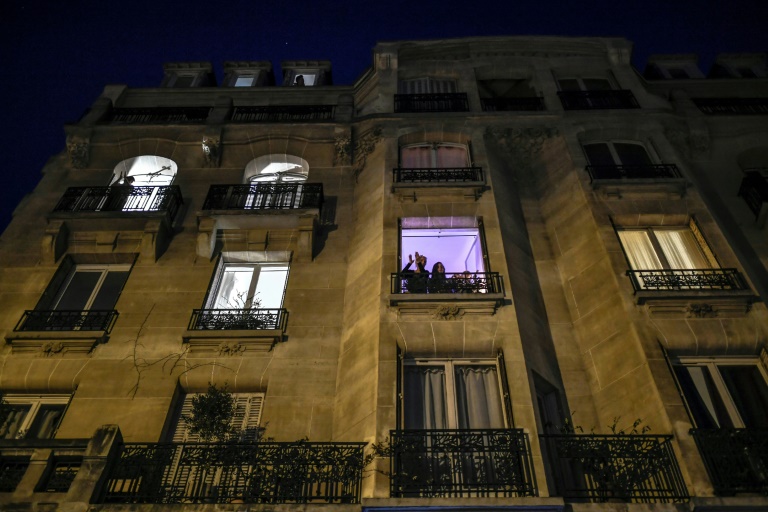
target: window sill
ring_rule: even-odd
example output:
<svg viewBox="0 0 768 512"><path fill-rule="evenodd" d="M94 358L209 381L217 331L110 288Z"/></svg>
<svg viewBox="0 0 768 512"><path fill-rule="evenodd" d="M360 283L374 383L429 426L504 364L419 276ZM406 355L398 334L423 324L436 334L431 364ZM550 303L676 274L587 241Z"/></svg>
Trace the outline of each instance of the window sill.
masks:
<svg viewBox="0 0 768 512"><path fill-rule="evenodd" d="M674 178L672 179L596 179L592 181L592 189L600 192L603 196L617 198L647 196L650 194L660 194L667 198L681 198L685 196L688 184L684 178Z"/></svg>
<svg viewBox="0 0 768 512"><path fill-rule="evenodd" d="M28 332L14 332L6 336L6 342L11 346L12 354L19 354L48 356L73 354L77 355L90 354L97 344L106 343L108 336L106 331L30 331Z"/></svg>
<svg viewBox="0 0 768 512"><path fill-rule="evenodd" d="M402 294L389 294L389 300L390 306L398 311L398 315L409 315L430 316L435 319L450 320L457 319L466 315L493 315L499 307L504 304L504 293L475 293L453 294L416 294L404 293Z"/></svg>
<svg viewBox="0 0 768 512"><path fill-rule="evenodd" d="M746 316L751 309L752 303L761 300L749 290L714 290L656 291L641 291L635 293L637 305L646 305L650 314L655 317L677 318L681 317L696 318L737 318Z"/></svg>
<svg viewBox="0 0 768 512"><path fill-rule="evenodd" d="M261 353L271 351L276 343L283 341L283 330L279 329L249 330L223 330L187 330L183 335L184 342L188 344L190 352L200 356L217 357L237 356L255 352Z"/></svg>

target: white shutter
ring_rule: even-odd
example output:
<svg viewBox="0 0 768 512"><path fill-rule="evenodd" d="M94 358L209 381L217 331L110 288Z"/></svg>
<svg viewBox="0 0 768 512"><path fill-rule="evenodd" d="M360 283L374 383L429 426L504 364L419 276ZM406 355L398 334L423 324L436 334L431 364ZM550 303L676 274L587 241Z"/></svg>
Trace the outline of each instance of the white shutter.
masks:
<svg viewBox="0 0 768 512"><path fill-rule="evenodd" d="M233 397L235 401L235 412L231 423L238 429L245 432L243 441L254 441L257 437L257 429L259 425L264 396L262 393L234 393ZM185 417L192 416L192 399L199 394L191 393L185 395L172 440L174 443L195 442L201 442L199 435L190 433Z"/></svg>

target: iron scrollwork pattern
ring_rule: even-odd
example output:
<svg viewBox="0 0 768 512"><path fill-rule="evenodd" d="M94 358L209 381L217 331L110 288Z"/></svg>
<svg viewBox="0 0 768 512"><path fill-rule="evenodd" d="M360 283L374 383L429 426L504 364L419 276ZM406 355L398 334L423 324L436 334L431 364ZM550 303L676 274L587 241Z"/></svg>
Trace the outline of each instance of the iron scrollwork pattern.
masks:
<svg viewBox="0 0 768 512"><path fill-rule="evenodd" d="M552 459L551 466L557 470L560 490L563 497L569 499L586 499L596 503L617 500L629 502L683 502L690 498L671 444L672 436L633 435L585 435L566 434L540 436L546 442Z"/></svg>
<svg viewBox="0 0 768 512"><path fill-rule="evenodd" d="M488 429L484 430L408 430L392 431L391 497L510 497L537 496L530 448L527 435L520 429Z"/></svg>
<svg viewBox="0 0 768 512"><path fill-rule="evenodd" d="M699 290L746 290L747 286L738 270L729 268L721 269L671 269L649 270L628 270L627 274L631 280L635 291L645 290L664 291Z"/></svg>
<svg viewBox="0 0 768 512"><path fill-rule="evenodd" d="M690 432L697 445L713 485L716 495L729 496L738 493L758 493L768 496L768 429L733 429L729 428L709 429L694 428Z"/></svg>
<svg viewBox="0 0 768 512"><path fill-rule="evenodd" d="M29 457L2 457L0 460L0 492L14 492L24 476L29 466Z"/></svg>
<svg viewBox="0 0 768 512"><path fill-rule="evenodd" d="M585 168L589 174L591 180L620 179L673 179L681 177L679 170L675 164L649 164L645 165L590 165Z"/></svg>
<svg viewBox="0 0 768 512"><path fill-rule="evenodd" d="M324 199L322 184L318 183L260 183L253 185L211 185L203 206L203 210L285 210L305 208L321 208Z"/></svg>
<svg viewBox="0 0 768 512"><path fill-rule="evenodd" d="M103 502L109 503L270 503L359 503L362 478L364 443L315 443L301 441L290 443L270 442L248 443L124 444L120 457L108 476Z"/></svg>
<svg viewBox="0 0 768 512"><path fill-rule="evenodd" d="M281 308L271 309L255 308L253 309L194 309L189 324L189 330L249 330L284 329L287 311Z"/></svg>
<svg viewBox="0 0 768 512"><path fill-rule="evenodd" d="M438 112L465 112L469 111L469 107L468 98L466 93L427 93L425 94L396 94L394 98L394 109L396 113Z"/></svg>
<svg viewBox="0 0 768 512"><path fill-rule="evenodd" d="M427 273L402 272L391 274L391 293L395 294L414 293L447 294L471 294L504 293L502 277L497 272L480 272L446 273L442 276L431 276Z"/></svg>
<svg viewBox="0 0 768 512"><path fill-rule="evenodd" d="M395 168L393 178L395 183L450 183L473 182L484 182L483 171L481 167L468 167L466 168Z"/></svg>
<svg viewBox="0 0 768 512"><path fill-rule="evenodd" d="M14 331L103 331L110 332L117 318L118 312L114 310L73 310L26 310ZM55 351L52 346L50 351Z"/></svg>

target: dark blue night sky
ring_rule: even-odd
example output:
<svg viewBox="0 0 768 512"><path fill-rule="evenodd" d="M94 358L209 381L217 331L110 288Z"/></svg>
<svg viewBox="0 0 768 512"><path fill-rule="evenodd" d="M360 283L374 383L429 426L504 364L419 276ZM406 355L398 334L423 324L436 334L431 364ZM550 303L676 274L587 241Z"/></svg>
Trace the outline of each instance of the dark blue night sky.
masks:
<svg viewBox="0 0 768 512"><path fill-rule="evenodd" d="M657 1L573 1L553 2L529 0L491 2L486 0L460 1L295 1L224 0L200 1L135 0L130 2L71 0L30 1L4 0L0 3L0 63L3 121L0 125L4 157L0 190L0 230L9 222L12 209L34 186L47 159L65 147L63 124L76 120L99 95L105 84L120 83L135 87L153 87L160 84L163 63L174 61L212 61L220 81L224 60L270 60L276 68L283 59L330 59L335 84L351 84L371 63L371 50L377 41L501 35L623 36L635 43L633 62L642 72L647 56L654 53L697 53L706 73L716 53L761 52L768 50L768 0Z"/></svg>

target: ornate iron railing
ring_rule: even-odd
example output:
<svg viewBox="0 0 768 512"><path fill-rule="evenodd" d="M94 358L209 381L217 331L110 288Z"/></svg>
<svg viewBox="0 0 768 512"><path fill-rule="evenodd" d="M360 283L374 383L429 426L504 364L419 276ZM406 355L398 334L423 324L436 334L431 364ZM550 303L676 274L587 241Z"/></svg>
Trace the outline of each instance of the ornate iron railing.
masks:
<svg viewBox="0 0 768 512"><path fill-rule="evenodd" d="M631 109L640 108L639 104L630 90L595 90L593 91L559 91L558 95L565 110L617 109Z"/></svg>
<svg viewBox="0 0 768 512"><path fill-rule="evenodd" d="M732 268L712 268L708 269L673 269L651 270L628 270L627 274L630 278L635 291L647 290L670 291L709 290L748 290L747 284L739 271Z"/></svg>
<svg viewBox="0 0 768 512"><path fill-rule="evenodd" d="M394 113L442 112L464 112L469 111L468 97L466 93L432 93L428 94L396 94L394 98Z"/></svg>
<svg viewBox="0 0 768 512"><path fill-rule="evenodd" d="M125 444L121 448L119 459L112 467L107 477L103 501L107 503L271 503L359 503L362 477L364 443L316 443L300 441L291 443L268 442L250 443Z"/></svg>
<svg viewBox="0 0 768 512"><path fill-rule="evenodd" d="M391 431L392 452L390 469L391 497L504 497L537 496L537 492L528 436L522 429L488 429L484 430L403 430Z"/></svg>
<svg viewBox="0 0 768 512"><path fill-rule="evenodd" d="M673 179L682 177L679 171L675 164L648 164L646 165L590 165L586 166L586 170L589 174L591 180L626 179Z"/></svg>
<svg viewBox="0 0 768 512"><path fill-rule="evenodd" d="M167 212L169 218L173 219L183 201L180 190L178 186L139 186L135 187L127 186L113 186L111 187L71 187L66 190L63 196L53 210L59 212Z"/></svg>
<svg viewBox="0 0 768 512"><path fill-rule="evenodd" d="M539 97L521 97L519 98L481 98L482 109L487 112L498 111L541 111L545 110L543 98Z"/></svg>
<svg viewBox="0 0 768 512"><path fill-rule="evenodd" d="M632 435L583 435L566 434L540 436L547 444L551 467L556 476L559 494L567 499L603 502L610 500L621 500L629 502L680 502L689 500L689 495L671 444L672 436Z"/></svg>
<svg viewBox="0 0 768 512"><path fill-rule="evenodd" d="M285 329L287 317L287 309L262 309L194 309L187 329L192 330L264 330Z"/></svg>
<svg viewBox="0 0 768 512"><path fill-rule="evenodd" d="M0 492L14 492L24 476L29 466L30 458L26 456L20 457L13 456L9 457L4 456L0 458Z"/></svg>
<svg viewBox="0 0 768 512"><path fill-rule="evenodd" d="M231 119L232 122L250 123L255 122L290 122L313 121L332 121L335 116L335 106L331 105L285 105L283 106L244 106L234 107Z"/></svg>
<svg viewBox="0 0 768 512"><path fill-rule="evenodd" d="M260 210L314 208L321 208L324 199L323 192L323 187L321 183L266 183L262 182L254 185L212 185L203 204L203 210Z"/></svg>
<svg viewBox="0 0 768 512"><path fill-rule="evenodd" d="M710 115L764 115L768 114L768 98L693 98L692 100L697 107L704 113Z"/></svg>
<svg viewBox="0 0 768 512"><path fill-rule="evenodd" d="M482 167L450 168L398 168L393 169L393 179L395 183L450 183L473 182L484 182L484 177Z"/></svg>
<svg viewBox="0 0 768 512"><path fill-rule="evenodd" d="M453 294L471 294L504 293L503 280L497 272L453 273L446 273L442 276L433 276L429 273L417 273L405 272L391 274L391 294L410 293Z"/></svg>
<svg viewBox="0 0 768 512"><path fill-rule="evenodd" d="M114 310L36 310L26 310L14 329L16 331L105 331L109 333L117 320L118 312Z"/></svg>
<svg viewBox="0 0 768 512"><path fill-rule="evenodd" d="M730 428L708 429L693 428L690 432L696 443L711 480L716 495L725 496L741 493L759 493L768 496L768 429L734 429Z"/></svg>
<svg viewBox="0 0 768 512"><path fill-rule="evenodd" d="M193 124L204 123L213 107L144 107L142 108L113 108L108 116L103 119L102 123L127 124Z"/></svg>
<svg viewBox="0 0 768 512"><path fill-rule="evenodd" d="M747 171L742 181L739 190L738 195L743 198L752 212L759 217L764 203L768 203L768 178L758 171Z"/></svg>
<svg viewBox="0 0 768 512"><path fill-rule="evenodd" d="M81 467L82 461L81 457L73 458L66 458L54 459L50 464L45 476L36 490L36 492L67 492Z"/></svg>

